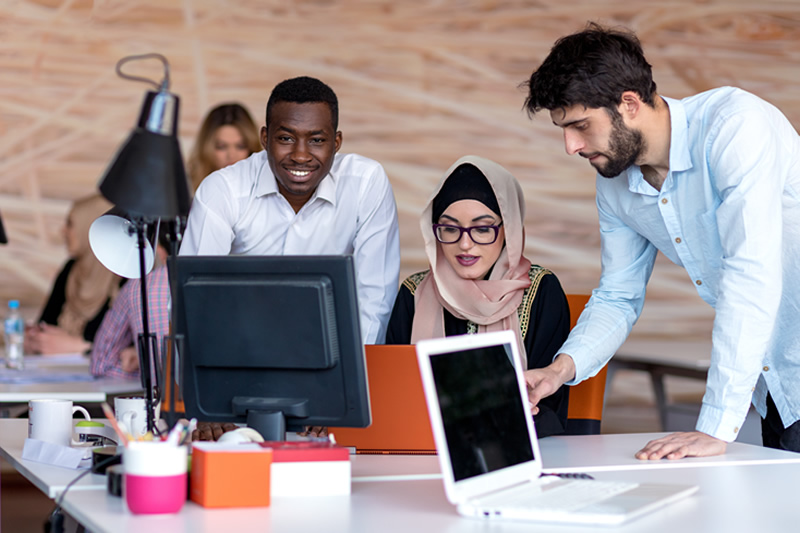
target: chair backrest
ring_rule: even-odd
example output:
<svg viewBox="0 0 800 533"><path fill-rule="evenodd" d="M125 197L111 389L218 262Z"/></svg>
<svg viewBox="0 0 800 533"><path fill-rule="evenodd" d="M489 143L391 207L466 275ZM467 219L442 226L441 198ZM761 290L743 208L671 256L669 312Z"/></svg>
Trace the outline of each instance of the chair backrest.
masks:
<svg viewBox="0 0 800 533"><path fill-rule="evenodd" d="M569 397L568 416L567 425L565 433L573 435L582 434L599 434L602 418L607 369L607 364L598 374L576 385L571 387ZM567 294L571 321L570 328L574 327L579 316L589 300L589 295L575 294Z"/></svg>
<svg viewBox="0 0 800 533"><path fill-rule="evenodd" d="M365 349L372 422L368 428L329 428L338 444L356 448L356 453L367 454L435 454L436 450L432 432L414 345L366 345Z"/></svg>

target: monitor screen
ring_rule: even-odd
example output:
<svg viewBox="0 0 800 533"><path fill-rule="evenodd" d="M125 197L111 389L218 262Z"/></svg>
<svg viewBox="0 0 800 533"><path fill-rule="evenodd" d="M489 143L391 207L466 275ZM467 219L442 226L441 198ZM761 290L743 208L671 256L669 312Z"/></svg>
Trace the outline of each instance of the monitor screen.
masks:
<svg viewBox="0 0 800 533"><path fill-rule="evenodd" d="M180 256L175 259L175 293L173 313L180 363L181 388L187 416L203 421L246 423L259 431L267 440L282 440L286 429L299 430L306 426L366 427L371 423L364 352L360 331L354 264L351 256Z"/></svg>

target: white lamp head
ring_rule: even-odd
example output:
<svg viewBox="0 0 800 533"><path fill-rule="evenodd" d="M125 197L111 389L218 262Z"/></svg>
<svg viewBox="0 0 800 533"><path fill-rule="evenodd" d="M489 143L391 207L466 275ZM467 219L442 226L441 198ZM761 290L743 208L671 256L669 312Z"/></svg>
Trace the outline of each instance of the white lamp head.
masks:
<svg viewBox="0 0 800 533"><path fill-rule="evenodd" d="M139 251L135 225L125 218L112 214L105 214L93 222L89 231L89 237L90 247L99 261L108 269L119 276L132 279L140 277L139 258ZM151 245L145 238L145 248L144 252L146 273L152 270L154 263L154 253Z"/></svg>

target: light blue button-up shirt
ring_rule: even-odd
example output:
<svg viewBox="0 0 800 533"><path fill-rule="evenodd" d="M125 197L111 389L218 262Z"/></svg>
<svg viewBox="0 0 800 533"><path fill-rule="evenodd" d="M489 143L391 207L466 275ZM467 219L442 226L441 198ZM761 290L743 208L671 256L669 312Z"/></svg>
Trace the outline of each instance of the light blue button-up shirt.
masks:
<svg viewBox="0 0 800 533"><path fill-rule="evenodd" d="M679 101L666 98L671 118L670 170L659 192L645 181L639 166L633 166L612 180L597 176L597 203L602 243L602 272L599 286L561 351L574 357L577 377L573 384L595 374L623 343L640 314L657 250L686 270L699 295L715 309L711 363L697 430L727 441L733 441L746 416L751 398L762 418L766 412L766 395L769 390L786 427L800 418L800 135L776 107L742 90L727 87L708 91Z"/></svg>

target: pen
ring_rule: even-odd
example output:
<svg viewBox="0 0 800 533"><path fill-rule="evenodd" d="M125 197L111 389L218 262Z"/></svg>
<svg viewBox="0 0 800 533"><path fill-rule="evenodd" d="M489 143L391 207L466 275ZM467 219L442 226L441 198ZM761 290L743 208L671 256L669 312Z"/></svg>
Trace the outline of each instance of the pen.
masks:
<svg viewBox="0 0 800 533"><path fill-rule="evenodd" d="M167 443L175 445L180 445L180 441L182 440L184 432L187 426L182 421L178 421L170 431L166 439Z"/></svg>

